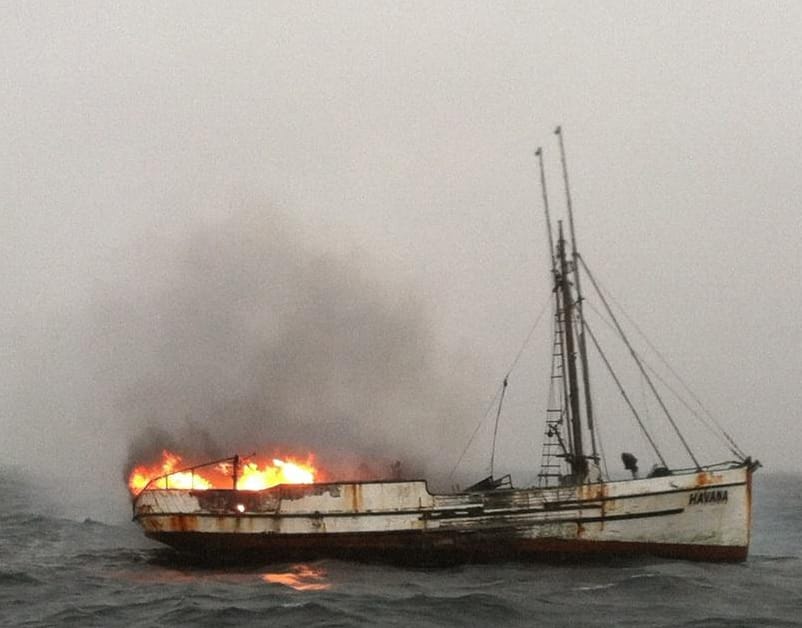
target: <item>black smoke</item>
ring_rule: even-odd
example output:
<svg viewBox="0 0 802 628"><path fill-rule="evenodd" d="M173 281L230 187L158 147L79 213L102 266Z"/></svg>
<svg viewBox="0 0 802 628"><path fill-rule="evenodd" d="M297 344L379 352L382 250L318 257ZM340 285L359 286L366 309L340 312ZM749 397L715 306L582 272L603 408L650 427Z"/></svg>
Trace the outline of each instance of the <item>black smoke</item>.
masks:
<svg viewBox="0 0 802 628"><path fill-rule="evenodd" d="M409 282L395 278L391 268L356 251L340 255L308 243L298 225L270 210L239 213L226 221L187 235L185 242L165 242L154 255L154 243L148 243L149 259L138 259L126 281L104 286L96 297L94 354L98 357L98 383L114 391L116 410L133 429L124 474L137 462L154 461L165 447L183 454L192 462L234 454L283 452L304 457L311 451L332 475L398 475L398 460L405 476L427 474L442 477L454 456L443 456L444 447L453 450L455 438L462 443L463 420L467 413L463 383L443 376L434 365L438 342L427 308Z"/></svg>

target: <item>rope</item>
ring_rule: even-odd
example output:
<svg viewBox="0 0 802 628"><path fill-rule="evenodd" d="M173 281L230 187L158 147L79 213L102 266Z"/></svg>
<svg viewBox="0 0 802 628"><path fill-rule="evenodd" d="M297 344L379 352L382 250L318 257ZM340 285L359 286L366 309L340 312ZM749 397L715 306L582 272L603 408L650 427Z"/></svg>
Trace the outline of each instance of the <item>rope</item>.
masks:
<svg viewBox="0 0 802 628"><path fill-rule="evenodd" d="M676 371L635 322L609 292L605 289L610 299L666 368L706 416L699 414L677 390L670 385L661 374L642 357L638 356L643 362L646 367L674 396L710 433L718 439L724 441L729 451L742 460L747 457L734 440L710 411L706 407L690 387ZM589 305L612 330L611 325L590 302Z"/></svg>
<svg viewBox="0 0 802 628"><path fill-rule="evenodd" d="M635 322L620 305L611 297L612 301L672 375L720 432L727 441L730 447L730 451L738 456L742 459L746 457L735 442L711 412L706 407L690 387L676 371ZM691 408L680 395L661 379L662 383L672 392L699 421L714 433L714 431L696 411ZM650 368L660 380L660 376L650 367Z"/></svg>
<svg viewBox="0 0 802 628"><path fill-rule="evenodd" d="M645 379L662 410L697 469L701 468L697 460L685 438L679 429L647 373L642 363L638 360L638 356L629 342L624 332L608 304L604 295L601 291L593 275L589 270L582 257L578 256L583 267L617 330L619 335L629 350L635 362Z"/></svg>
<svg viewBox="0 0 802 628"><path fill-rule="evenodd" d="M652 447L663 466L667 466L666 462L654 441L645 426L626 392L597 340L595 335L586 321L585 325L591 339L618 388L620 393L630 409L634 416L643 433Z"/></svg>
<svg viewBox="0 0 802 628"><path fill-rule="evenodd" d="M493 477L494 473L494 462L496 447L496 443L499 421L503 404L504 398L508 383L508 379L506 376L503 381L501 396L499 402L496 417L491 451L490 470L490 476Z"/></svg>
<svg viewBox="0 0 802 628"><path fill-rule="evenodd" d="M548 299L540 311L526 337L518 352L507 371L502 383L497 389L495 394L482 417L477 424L464 448L448 476L450 481L471 445L479 430L486 420L490 412L506 388L508 380L512 372L516 367L529 343L534 332L541 320L551 301L552 300Z"/></svg>

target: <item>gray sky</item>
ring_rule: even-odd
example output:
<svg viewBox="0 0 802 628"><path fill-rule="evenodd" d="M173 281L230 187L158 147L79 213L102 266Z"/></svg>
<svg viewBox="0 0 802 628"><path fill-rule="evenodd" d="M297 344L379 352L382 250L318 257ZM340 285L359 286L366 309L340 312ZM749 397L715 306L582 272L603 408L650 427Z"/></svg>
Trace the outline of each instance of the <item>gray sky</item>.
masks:
<svg viewBox="0 0 802 628"><path fill-rule="evenodd" d="M245 447L249 433L303 449L331 445L334 455L408 455L428 473L449 471L549 294L545 239L534 149L544 145L554 214L564 213L554 125L564 125L580 249L603 282L740 443L773 470L799 470L802 282L802 176L802 6L798 3L301 3L39 4L18 2L0 8L2 173L0 318L4 364L0 403L3 461L62 468L65 476L118 486L131 443L153 424L178 433L193 422L211 431L221 447ZM544 324L517 372L499 438L499 455L516 469L539 454L549 327ZM608 439L613 465L624 446L612 430ZM468 460L478 475L486 461L480 447Z"/></svg>

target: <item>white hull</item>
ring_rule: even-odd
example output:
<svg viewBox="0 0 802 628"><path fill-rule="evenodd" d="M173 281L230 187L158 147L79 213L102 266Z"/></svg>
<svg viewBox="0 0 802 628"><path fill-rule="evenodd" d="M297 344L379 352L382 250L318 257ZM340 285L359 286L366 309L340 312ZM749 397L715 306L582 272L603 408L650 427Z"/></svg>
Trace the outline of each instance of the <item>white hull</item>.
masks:
<svg viewBox="0 0 802 628"><path fill-rule="evenodd" d="M545 489L511 489L447 495L430 494L424 481L341 483L280 486L257 492L225 490L145 490L134 501L134 516L148 536L203 558L249 557L259 560L339 556L427 561L440 558L461 560L603 554L645 554L707 560L745 560L749 544L752 469L745 464L721 470L691 472L654 478Z"/></svg>

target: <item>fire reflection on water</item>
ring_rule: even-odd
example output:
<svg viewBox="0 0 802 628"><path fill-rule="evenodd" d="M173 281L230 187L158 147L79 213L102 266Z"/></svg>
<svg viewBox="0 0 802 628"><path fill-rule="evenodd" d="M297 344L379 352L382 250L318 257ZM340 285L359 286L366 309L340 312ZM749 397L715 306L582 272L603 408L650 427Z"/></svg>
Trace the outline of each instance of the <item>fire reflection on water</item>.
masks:
<svg viewBox="0 0 802 628"><path fill-rule="evenodd" d="M262 579L266 582L273 584L280 584L291 588L298 591L317 591L329 589L331 585L327 580L327 574L325 570L319 567L302 564L292 566L289 571L283 572L272 572L263 574Z"/></svg>

